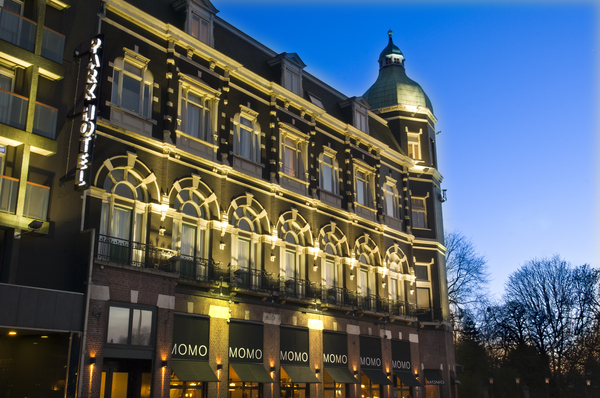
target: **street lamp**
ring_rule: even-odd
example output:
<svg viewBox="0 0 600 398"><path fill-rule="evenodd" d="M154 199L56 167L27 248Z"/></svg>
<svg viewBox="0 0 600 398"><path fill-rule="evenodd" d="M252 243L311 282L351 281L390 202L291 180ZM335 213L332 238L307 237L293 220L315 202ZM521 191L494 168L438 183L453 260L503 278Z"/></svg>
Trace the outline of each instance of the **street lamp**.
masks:
<svg viewBox="0 0 600 398"><path fill-rule="evenodd" d="M586 380L586 398L589 398L589 389L591 384L591 380L587 379L589 380Z"/></svg>
<svg viewBox="0 0 600 398"><path fill-rule="evenodd" d="M515 380L517 388L517 398L519 398L520 394L519 390L520 378L516 377L518 378L515 378Z"/></svg>
<svg viewBox="0 0 600 398"><path fill-rule="evenodd" d="M493 385L494 380L493 377L491 377L489 378L490 390L490 397L493 398L494 398Z"/></svg>
<svg viewBox="0 0 600 398"><path fill-rule="evenodd" d="M551 380L547 377L545 378L546 394L546 398L549 398L549 382Z"/></svg>

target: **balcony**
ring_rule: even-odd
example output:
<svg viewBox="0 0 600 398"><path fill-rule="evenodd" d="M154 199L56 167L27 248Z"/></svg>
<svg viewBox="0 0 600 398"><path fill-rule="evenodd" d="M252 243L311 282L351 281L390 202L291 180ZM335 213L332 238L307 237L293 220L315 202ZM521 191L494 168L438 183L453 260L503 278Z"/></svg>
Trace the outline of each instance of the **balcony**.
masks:
<svg viewBox="0 0 600 398"><path fill-rule="evenodd" d="M178 259L177 252L169 249L154 247L141 243L123 239L103 235L99 235L96 247L95 257L97 260L118 265L137 267L144 269L153 269L172 273L176 272L176 264Z"/></svg>
<svg viewBox="0 0 600 398"><path fill-rule="evenodd" d="M64 48L65 36L46 27L44 27L44 31L43 35L41 55L45 58L58 63L62 63Z"/></svg>
<svg viewBox="0 0 600 398"><path fill-rule="evenodd" d="M16 208L17 197L19 186L19 180L11 177L4 176L0 176L0 212L15 214Z"/></svg>
<svg viewBox="0 0 600 398"><path fill-rule="evenodd" d="M405 320L414 320L416 317L416 308L415 304L403 301L397 300L391 300L389 308L390 310L390 317L394 319Z"/></svg>
<svg viewBox="0 0 600 398"><path fill-rule="evenodd" d="M5 90L0 89L0 123L4 124L23 130L25 129L27 114L28 102L28 98L21 96Z"/></svg>
<svg viewBox="0 0 600 398"><path fill-rule="evenodd" d="M36 101L34 118L33 133L51 139L55 139L56 131L57 120L58 110L54 108Z"/></svg>
<svg viewBox="0 0 600 398"><path fill-rule="evenodd" d="M28 182L27 183L23 216L39 220L46 220L50 193L50 187L45 186Z"/></svg>
<svg viewBox="0 0 600 398"><path fill-rule="evenodd" d="M0 39L1 39L32 52L34 51L36 28L36 23L30 20L12 12L0 6Z"/></svg>
<svg viewBox="0 0 600 398"><path fill-rule="evenodd" d="M292 277L283 276L279 278L279 292L280 302L284 303L287 301L292 301L304 303L311 303L320 298L321 291L321 287L319 284L311 282L310 281Z"/></svg>
<svg viewBox="0 0 600 398"><path fill-rule="evenodd" d="M240 293L244 293L257 296L268 297L272 295L272 292L278 289L278 280L272 273L268 273L262 270L256 270L244 268L231 268L228 276L230 290L233 294Z"/></svg>
<svg viewBox="0 0 600 398"><path fill-rule="evenodd" d="M349 309L353 307L357 306L357 297L354 292L344 288L339 287L335 287L323 285L321 291L321 308L326 309L330 308L345 309Z"/></svg>
<svg viewBox="0 0 600 398"><path fill-rule="evenodd" d="M180 255L179 268L180 278L190 281L198 282L202 284L206 284L213 285L221 279L222 271L218 263L212 260L202 258L193 256Z"/></svg>
<svg viewBox="0 0 600 398"><path fill-rule="evenodd" d="M358 293L358 307L360 312L367 314L378 315L389 314L390 310L389 304L389 300L387 298L383 298L377 295L370 294Z"/></svg>

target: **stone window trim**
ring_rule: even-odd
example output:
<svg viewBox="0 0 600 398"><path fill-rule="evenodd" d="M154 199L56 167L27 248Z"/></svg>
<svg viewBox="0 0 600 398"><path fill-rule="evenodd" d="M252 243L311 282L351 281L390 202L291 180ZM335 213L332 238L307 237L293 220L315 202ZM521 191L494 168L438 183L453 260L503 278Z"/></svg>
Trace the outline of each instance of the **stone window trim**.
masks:
<svg viewBox="0 0 600 398"><path fill-rule="evenodd" d="M382 189L383 207L385 215L401 221L401 195L400 197L397 187L399 182L388 176L385 177L385 182ZM392 204L388 203L389 198L390 194L391 196Z"/></svg>
<svg viewBox="0 0 600 398"><path fill-rule="evenodd" d="M374 204L375 193L374 189L375 183L375 168L370 166L363 162L357 159L354 159L353 177L354 185L354 204L376 212ZM358 191L362 189L364 191ZM359 195L363 195L360 198Z"/></svg>
<svg viewBox="0 0 600 398"><path fill-rule="evenodd" d="M424 306L417 301L417 308L432 308L433 305L434 295L432 288L432 283L433 285L432 279L433 275L432 274L432 268L435 262L433 258L429 263L423 262L414 261L415 266L422 266L427 267L428 279L427 281L419 279L415 279L410 285L411 289L417 290L418 289L428 289L429 293L429 306Z"/></svg>
<svg viewBox="0 0 600 398"><path fill-rule="evenodd" d="M177 122L176 133L185 135L191 139L214 145L216 147L218 119L218 106L220 99L221 91L212 88L199 79L183 73L179 73L178 117ZM206 135L206 140L196 136L191 133L186 131L186 118L187 98L189 92L200 98L204 101L208 102L209 111L210 115L209 126L210 131ZM203 119L202 124L207 122Z"/></svg>
<svg viewBox="0 0 600 398"><path fill-rule="evenodd" d="M318 158L319 166L319 187L320 189L335 195L339 195L339 177L341 169L337 160L337 151L334 150L327 146L323 146L323 152L320 153ZM325 175L325 167L329 167L329 165L324 163L324 157L331 159L331 176ZM328 180L330 176L331 178L331 190L327 190L325 187L327 184L325 180L327 178Z"/></svg>
<svg viewBox="0 0 600 398"><path fill-rule="evenodd" d="M258 165L261 165L261 149L262 143L261 136L262 136L259 123L257 122L258 112L255 111L243 105L239 105L240 111L233 117L233 155L237 156ZM242 151L245 150L240 142L240 136L242 128L250 134L249 153L243 155ZM252 125L242 127L242 119L249 121Z"/></svg>
<svg viewBox="0 0 600 398"><path fill-rule="evenodd" d="M430 230L428 220L428 211L427 200L429 197L429 192L424 196L415 196L411 195L411 225L412 229L426 230ZM423 205L420 207L416 207L413 201L419 201Z"/></svg>
<svg viewBox="0 0 600 398"><path fill-rule="evenodd" d="M305 134L288 124L279 122L280 150L280 168L279 175L288 178L292 178L304 183L308 182L308 147L309 135ZM286 159L291 154L294 159Z"/></svg>
<svg viewBox="0 0 600 398"><path fill-rule="evenodd" d="M123 57L118 57L108 65L113 67L113 72L110 80L112 84L110 105L118 108L130 114L145 120L152 120L152 105L154 101L153 93L154 83L154 78L148 67L150 59L145 57L130 49L123 48L124 53ZM135 80L140 82L137 104L124 104L123 87L125 77ZM130 68L136 68L139 72L139 74L126 70L128 64Z"/></svg>
<svg viewBox="0 0 600 398"><path fill-rule="evenodd" d="M408 127L405 127L405 131L407 135L407 153L409 157L415 160L422 160L422 153L421 136L423 133L422 127L418 132L412 132L408 130Z"/></svg>

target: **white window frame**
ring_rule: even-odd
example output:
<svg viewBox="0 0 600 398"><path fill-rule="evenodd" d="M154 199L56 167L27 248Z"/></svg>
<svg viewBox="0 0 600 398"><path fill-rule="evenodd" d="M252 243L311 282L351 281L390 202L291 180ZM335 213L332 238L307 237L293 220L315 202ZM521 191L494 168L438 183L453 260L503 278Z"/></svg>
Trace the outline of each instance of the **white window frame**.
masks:
<svg viewBox="0 0 600 398"><path fill-rule="evenodd" d="M400 197L398 193L396 186L398 182L386 176L386 182L383 187L384 209L387 216L397 219L400 219L401 216L400 211Z"/></svg>
<svg viewBox="0 0 600 398"><path fill-rule="evenodd" d="M427 199L429 195L424 196L426 197L421 197L411 196L411 224L412 228L421 229L428 229L428 222ZM417 201L424 206L415 206Z"/></svg>
<svg viewBox="0 0 600 398"><path fill-rule="evenodd" d="M210 21L194 12L191 12L191 19L190 34L197 39L204 43L209 44Z"/></svg>
<svg viewBox="0 0 600 398"><path fill-rule="evenodd" d="M15 77L15 71L4 67L0 65L0 75L1 75L10 79L10 87L7 91L14 93Z"/></svg>
<svg viewBox="0 0 600 398"><path fill-rule="evenodd" d="M419 129L419 132L412 132L408 131L408 127L404 127L407 135L407 153L410 158L417 160L422 160L422 148L421 141L422 129Z"/></svg>
<svg viewBox="0 0 600 398"><path fill-rule="evenodd" d="M430 263L415 262L415 266L427 266L427 274L428 280L426 281L421 279L417 279L414 283L415 283L415 298L417 301L417 308L432 308L433 306L432 276L431 274L433 265L435 260L432 259ZM420 304L418 299L419 293L419 289L428 289L429 295L429 306L424 306Z"/></svg>
<svg viewBox="0 0 600 398"><path fill-rule="evenodd" d="M280 123L280 160L281 174L286 177L294 178L303 181L307 181L307 171L306 167L308 159L308 136L293 128L283 123Z"/></svg>
<svg viewBox="0 0 600 398"><path fill-rule="evenodd" d="M154 82L152 74L148 69L149 59L125 48L125 53L123 57L116 58L113 64L111 103L116 106L131 113L147 119L152 119L153 87ZM131 106L126 108L127 104L123 104L123 83L125 77L139 81L140 85L138 99L137 110ZM139 76L125 69L127 64L139 71Z"/></svg>
<svg viewBox="0 0 600 398"><path fill-rule="evenodd" d="M331 193L335 195L339 195L339 165L336 156L336 152L328 147L324 147L322 152L319 156L319 166L320 182L319 186L321 190ZM331 182L331 190L326 189L325 184L327 180ZM326 158L331 160L331 165L327 164L324 160ZM331 170L325 170L330 167Z"/></svg>
<svg viewBox="0 0 600 398"><path fill-rule="evenodd" d="M368 134L369 131L368 126L368 113L364 111L365 110L357 108L354 113L355 117L355 119L354 126L358 129Z"/></svg>
<svg viewBox="0 0 600 398"><path fill-rule="evenodd" d="M235 155L258 164L261 162L261 133L260 126L257 121L258 113L244 106L240 105L240 112L235 115L233 121L234 125L233 138L233 151ZM249 156L247 156L241 151L245 151L244 143L241 143L241 130L243 130L250 135L249 152ZM242 118L250 122L251 126L248 126L242 122Z"/></svg>
<svg viewBox="0 0 600 398"><path fill-rule="evenodd" d="M213 144L215 140L218 112L218 105L220 92L215 90L196 78L183 74L179 74L179 96L178 119L178 131L188 136L206 142ZM188 109L190 102L190 94L197 97L201 103L193 106L199 106L200 112L200 116L197 129L190 130L190 126L188 126Z"/></svg>
<svg viewBox="0 0 600 398"><path fill-rule="evenodd" d="M293 65L288 62L284 62L282 69L282 86L286 89L297 95L302 96L302 69Z"/></svg>
<svg viewBox="0 0 600 398"><path fill-rule="evenodd" d="M365 164L360 163L355 160L354 175L355 197L355 203L367 208L373 208L374 199L374 186L375 170ZM365 186L363 191L359 193L359 181Z"/></svg>

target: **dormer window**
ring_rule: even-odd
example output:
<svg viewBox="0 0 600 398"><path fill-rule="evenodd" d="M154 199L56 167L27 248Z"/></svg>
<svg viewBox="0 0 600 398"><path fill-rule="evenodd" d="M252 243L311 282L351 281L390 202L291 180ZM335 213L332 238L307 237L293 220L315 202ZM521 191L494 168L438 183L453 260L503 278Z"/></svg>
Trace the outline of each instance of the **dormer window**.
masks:
<svg viewBox="0 0 600 398"><path fill-rule="evenodd" d="M339 103L339 105L342 109L350 107L352 116L351 123L355 128L368 134L369 134L369 120L368 111L370 108L370 104L362 97L352 97Z"/></svg>
<svg viewBox="0 0 600 398"><path fill-rule="evenodd" d="M409 132L406 127L408 152L408 156L416 160L422 160L420 137L422 133L422 129L417 133L413 132Z"/></svg>
<svg viewBox="0 0 600 398"><path fill-rule="evenodd" d="M207 0L202 1L192 0L176 0L171 4L176 11L185 10L186 19L185 22L185 31L191 36L210 46L214 46L213 29L213 21L215 14L219 11Z"/></svg>
<svg viewBox="0 0 600 398"><path fill-rule="evenodd" d="M357 110L355 113L355 119L356 117L355 125L358 129L364 132L368 133L368 117L366 113L361 112L361 110Z"/></svg>
<svg viewBox="0 0 600 398"><path fill-rule="evenodd" d="M285 88L291 91L295 94L299 95L299 83L300 79L299 74L298 74L291 70L286 68L285 72L284 85Z"/></svg>
<svg viewBox="0 0 600 398"><path fill-rule="evenodd" d="M277 56L269 60L268 63L271 67L280 66L281 68L281 86L295 94L303 97L302 86L302 72L305 65L296 53L282 53Z"/></svg>
<svg viewBox="0 0 600 398"><path fill-rule="evenodd" d="M209 22L205 19L199 16L192 12L192 19L191 30L190 34L194 37L207 44L209 43L208 38L209 40Z"/></svg>

